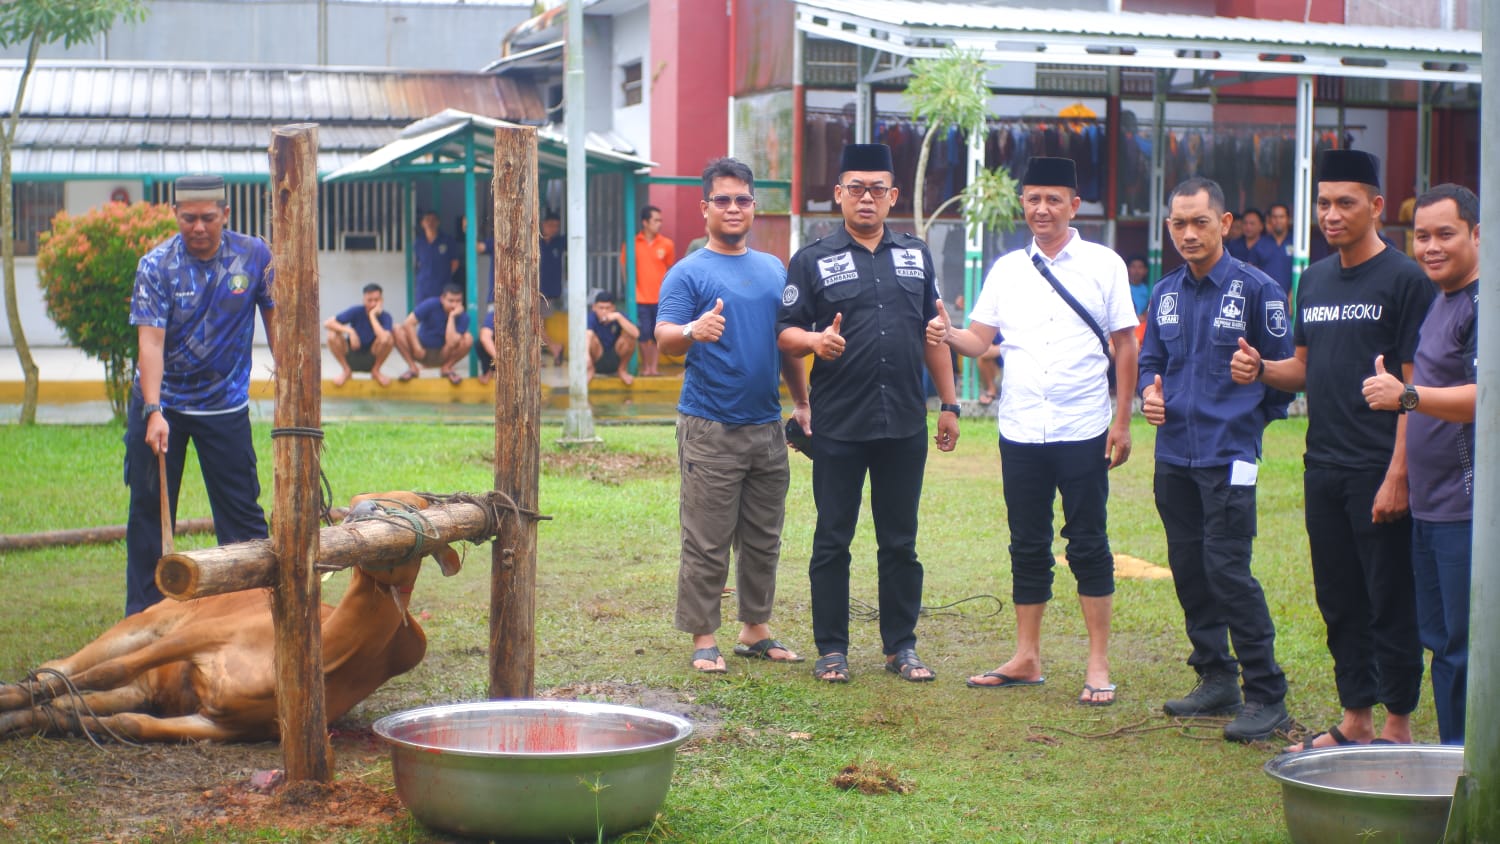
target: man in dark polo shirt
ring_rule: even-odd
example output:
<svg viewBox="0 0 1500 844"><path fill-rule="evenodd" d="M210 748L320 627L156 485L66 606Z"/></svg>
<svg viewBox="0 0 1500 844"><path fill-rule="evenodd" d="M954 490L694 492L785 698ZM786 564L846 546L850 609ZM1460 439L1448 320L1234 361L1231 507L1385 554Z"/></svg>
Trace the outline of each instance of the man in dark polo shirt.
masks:
<svg viewBox="0 0 1500 844"><path fill-rule="evenodd" d="M1415 199L1413 245L1427 275L1440 291L1423 319L1410 383L1404 383L1380 365L1363 386L1363 394L1371 410L1406 414L1412 537L1412 557L1419 631L1423 646L1432 652L1431 679L1441 743L1463 745L1465 736L1468 641L1471 599L1473 501L1477 375L1477 306L1479 278L1479 200L1471 190L1451 183L1436 186Z"/></svg>
<svg viewBox="0 0 1500 844"><path fill-rule="evenodd" d="M853 144L843 149L834 199L843 213L844 228L803 248L791 260L778 321L778 346L787 353L816 356L811 372L811 452L817 521L810 567L814 637L819 655L813 676L832 683L849 680L848 645L850 543L855 532L866 474L870 477L872 514L878 547L879 621L887 670L915 683L936 678L917 656L915 628L921 603L923 570L916 553L919 502L927 450L927 409L921 374L925 363L942 403L935 440L940 451L952 451L960 434L951 357L946 347L926 345L923 333L939 299L933 262L925 243L915 236L888 231L884 222L897 197L890 148L880 144Z"/></svg>
<svg viewBox="0 0 1500 844"><path fill-rule="evenodd" d="M1305 517L1316 600L1324 620L1343 716L1341 722L1289 749L1300 750L1375 740L1411 743L1410 715L1419 702L1423 662L1413 595L1405 415L1371 410L1360 392L1378 356L1410 383L1420 324L1434 295L1433 285L1411 258L1382 240L1378 223L1385 203L1379 189L1379 160L1360 150L1328 150L1318 160L1316 208L1318 224L1329 245L1338 251L1310 266L1299 281L1295 308L1293 357L1270 361L1243 339L1231 361L1230 374L1238 384L1260 381L1277 390L1307 393L1308 412L1304 480ZM1372 710L1378 702L1387 710L1384 723L1377 732Z"/></svg>

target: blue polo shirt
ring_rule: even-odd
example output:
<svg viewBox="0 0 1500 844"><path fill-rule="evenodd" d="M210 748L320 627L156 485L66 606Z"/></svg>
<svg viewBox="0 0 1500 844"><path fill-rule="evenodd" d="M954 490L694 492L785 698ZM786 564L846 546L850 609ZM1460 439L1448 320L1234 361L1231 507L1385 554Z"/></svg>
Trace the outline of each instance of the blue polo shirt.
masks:
<svg viewBox="0 0 1500 844"><path fill-rule="evenodd" d="M448 315L440 298L434 297L422 302L413 312L418 318L417 334L420 344L427 349L439 349L444 345ZM466 311L461 311L455 319L455 330L461 334L467 332L469 325L469 318Z"/></svg>
<svg viewBox="0 0 1500 844"><path fill-rule="evenodd" d="M1260 456L1263 427L1271 421L1285 417L1291 394L1269 388L1259 381L1246 385L1235 384L1230 376L1230 362L1242 336L1269 361L1292 357L1293 341L1286 296L1273 278L1225 252L1205 279L1193 278L1186 264L1167 275L1155 285L1140 355L1138 391L1142 391L1162 374L1166 421L1156 432L1155 459L1168 464L1194 468L1226 466L1237 460L1255 462Z"/></svg>
<svg viewBox="0 0 1500 844"><path fill-rule="evenodd" d="M130 309L130 324L164 329L164 365L159 401L164 407L180 412L212 414L236 410L247 405L256 308L273 308L271 254L264 241L225 229L217 252L209 260L200 260L187 251L178 233L140 258ZM139 390L139 370L134 381Z"/></svg>
<svg viewBox="0 0 1500 844"><path fill-rule="evenodd" d="M360 304L349 307L337 314L335 318L338 323L351 326L354 330L360 342L360 349L368 350L373 344L375 340L375 333L367 312L364 306ZM389 333L392 329L393 323L390 315L383 310L378 318L380 325Z"/></svg>
<svg viewBox="0 0 1500 844"><path fill-rule="evenodd" d="M433 241L428 241L424 231L419 228L413 238L413 249L415 257L414 288L414 300L421 303L441 295L443 288L452 280L452 261L459 258L461 249L457 241L440 231Z"/></svg>
<svg viewBox="0 0 1500 844"><path fill-rule="evenodd" d="M777 319L786 277L785 269L774 256L753 250L741 255L726 255L704 248L687 255L669 270L662 285L657 321L685 325L713 308L717 299L723 299L724 332L717 342L694 342L688 349L678 409L681 413L732 425L762 424L779 421L781 414L779 380L781 355L777 347Z"/></svg>
<svg viewBox="0 0 1500 844"><path fill-rule="evenodd" d="M560 298L563 294L564 260L566 248L565 238L560 234L550 240L543 238L539 240L539 288L542 295L552 299Z"/></svg>

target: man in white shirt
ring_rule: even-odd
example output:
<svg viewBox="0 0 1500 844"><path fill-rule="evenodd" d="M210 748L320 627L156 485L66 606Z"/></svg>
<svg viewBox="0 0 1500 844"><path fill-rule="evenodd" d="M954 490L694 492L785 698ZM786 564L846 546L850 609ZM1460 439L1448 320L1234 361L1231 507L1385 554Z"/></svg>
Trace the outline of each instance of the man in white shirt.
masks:
<svg viewBox="0 0 1500 844"><path fill-rule="evenodd" d="M994 670L968 679L968 686L982 688L1039 685L1043 682L1039 640L1044 607L1053 594L1052 515L1054 496L1062 494L1066 556L1075 577L1090 644L1080 705L1105 706L1115 702L1107 654L1114 587L1113 560L1107 537L1108 470L1125 463L1130 453L1130 412L1137 374L1136 318L1125 263L1110 248L1084 241L1069 223L1079 208L1075 164L1067 158L1031 158L1022 181L1022 204L1033 243L1001 257L988 274L966 330L953 326L944 308L928 325L928 342L945 342L964 356L980 356L999 335L1006 372L998 410L1000 455L1009 529L1018 642L1013 656ZM1116 384L1113 421L1111 416L1108 345L1112 345Z"/></svg>

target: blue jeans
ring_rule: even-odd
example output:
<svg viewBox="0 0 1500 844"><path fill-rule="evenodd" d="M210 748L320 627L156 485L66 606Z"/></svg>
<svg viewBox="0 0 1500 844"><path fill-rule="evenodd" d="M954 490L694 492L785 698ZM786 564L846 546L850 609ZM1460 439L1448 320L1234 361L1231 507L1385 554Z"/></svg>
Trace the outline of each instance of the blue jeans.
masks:
<svg viewBox="0 0 1500 844"><path fill-rule="evenodd" d="M1431 675L1441 743L1462 745L1464 740L1472 546L1472 521L1441 523L1412 519L1412 557L1419 634L1422 646L1432 652Z"/></svg>

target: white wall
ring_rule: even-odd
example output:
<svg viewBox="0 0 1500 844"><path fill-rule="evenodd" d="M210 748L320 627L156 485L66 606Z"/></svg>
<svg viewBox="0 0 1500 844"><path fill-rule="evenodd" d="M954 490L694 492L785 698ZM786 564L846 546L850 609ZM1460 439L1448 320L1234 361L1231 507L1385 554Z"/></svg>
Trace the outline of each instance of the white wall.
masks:
<svg viewBox="0 0 1500 844"><path fill-rule="evenodd" d="M640 156L650 159L650 112L652 96L653 65L650 52L649 8L643 7L615 16L611 63L611 100L614 130L632 142ZM622 65L639 60L642 66L642 102L628 107L624 105Z"/></svg>

